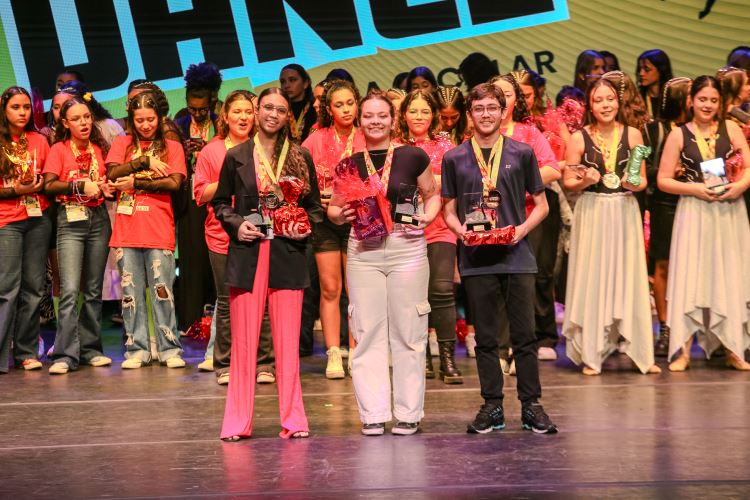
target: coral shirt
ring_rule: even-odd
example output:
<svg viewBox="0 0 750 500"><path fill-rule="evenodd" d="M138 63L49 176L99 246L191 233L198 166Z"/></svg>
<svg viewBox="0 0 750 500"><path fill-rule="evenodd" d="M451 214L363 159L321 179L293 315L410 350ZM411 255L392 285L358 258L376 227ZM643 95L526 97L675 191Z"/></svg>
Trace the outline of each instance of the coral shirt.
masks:
<svg viewBox="0 0 750 500"><path fill-rule="evenodd" d="M65 182L71 182L81 180L88 179L88 175L80 175L79 168L70 145L70 140L56 143L51 149L44 167L43 173L49 173L57 175L59 180ZM106 178L106 165L100 148L96 145L92 144L98 167L99 180ZM104 198L100 196L99 198L87 202L85 206L94 207L99 206L104 202Z"/></svg>
<svg viewBox="0 0 750 500"><path fill-rule="evenodd" d="M112 237L110 241L110 247L117 248L121 247L132 248L154 248L175 251L175 226L170 192L148 193L136 191L135 196L135 205L132 215L116 213ZM186 177L186 169L184 152L181 144L176 141L166 140L167 150L167 157L165 162L169 167L167 174L179 173ZM120 164L130 161L132 157L126 157L126 151L132 142L132 137L128 135L115 138L106 160L107 164ZM122 194L118 192L118 203Z"/></svg>
<svg viewBox="0 0 750 500"><path fill-rule="evenodd" d="M525 143L532 147L537 160L539 169L548 166L553 168L559 171L559 166L554 153L548 141L537 127L533 124L520 123L514 122L512 125L512 135L509 136L517 141ZM526 193L526 216L528 217L535 205L532 196ZM508 130L502 129L502 134L507 135Z"/></svg>
<svg viewBox="0 0 750 500"><path fill-rule="evenodd" d="M19 196L15 198L0 200L0 227L29 218L25 207L22 202L24 197ZM27 149L33 161L35 150L36 152L36 169L37 173L41 174L49 152L49 146L46 138L42 135L36 132L25 132L28 145ZM42 210L46 210L49 206L48 199L42 194L36 193L32 195L27 195L37 199ZM15 181L3 178L1 187L5 188L14 187ZM13 137L13 141L17 141L20 137ZM4 154L1 150L0 154Z"/></svg>
<svg viewBox="0 0 750 500"><path fill-rule="evenodd" d="M413 145L418 147L425 151L430 158L430 165L438 183L438 190L440 190L440 179L443 155L448 151L454 148L455 146L447 135L439 134L433 139L413 142ZM444 242L456 244L456 236L448 227L445 221L441 210L433 222L425 228L425 235L427 244L438 242Z"/></svg>
<svg viewBox="0 0 750 500"><path fill-rule="evenodd" d="M345 154L348 140L348 137L341 137L337 139L335 129L333 126L324 128L310 134L301 146L309 151L313 159L316 169L320 192L332 190L333 170L344 157L349 156ZM353 135L351 153L352 154L362 151L365 147L364 135L358 128Z"/></svg>
<svg viewBox="0 0 750 500"><path fill-rule="evenodd" d="M218 181L221 170L227 151L227 147L223 139L215 138L202 149L196 164L194 178L193 192L196 203L200 206L204 204L200 201L208 185ZM210 251L226 255L228 253L229 237L216 217L212 206L209 202L207 206L208 213L205 223L205 240Z"/></svg>

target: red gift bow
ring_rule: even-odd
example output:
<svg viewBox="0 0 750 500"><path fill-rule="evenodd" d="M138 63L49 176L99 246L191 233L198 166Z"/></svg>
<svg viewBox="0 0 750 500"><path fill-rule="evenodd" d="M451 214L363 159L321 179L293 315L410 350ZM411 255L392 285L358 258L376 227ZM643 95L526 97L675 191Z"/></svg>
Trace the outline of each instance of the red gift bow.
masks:
<svg viewBox="0 0 750 500"><path fill-rule="evenodd" d="M305 210L296 204L304 188L304 182L299 178L292 176L284 176L279 179L279 186L282 192L285 204L274 210L273 218L274 224L274 233L282 236L285 232L289 233L294 232L298 234L304 234L311 230L311 225L307 214Z"/></svg>

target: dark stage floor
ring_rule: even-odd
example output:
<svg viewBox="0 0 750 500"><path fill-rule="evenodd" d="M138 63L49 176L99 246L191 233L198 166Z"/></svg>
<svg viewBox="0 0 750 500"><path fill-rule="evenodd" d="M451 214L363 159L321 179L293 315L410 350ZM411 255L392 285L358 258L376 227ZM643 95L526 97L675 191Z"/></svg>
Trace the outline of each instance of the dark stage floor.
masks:
<svg viewBox="0 0 750 500"><path fill-rule="evenodd" d="M225 389L216 385L214 375L196 372L201 346L193 345L189 367L178 371L159 366L124 372L119 368L85 368L65 376L50 377L47 373L16 370L0 378L0 498L254 497L263 496L330 498L532 498L552 496L570 498L746 498L750 497L750 417L750 374L723 369L723 359L695 361L687 373L644 376L633 372L626 357L615 354L607 363L604 376L585 378L566 360L543 364L544 405L562 431L553 437L520 431L520 405L514 394L515 379L509 378L506 402L507 430L486 435L466 435L465 427L481 404L475 367L461 346L459 361L467 379L463 386L446 386L435 380L427 381L426 414L421 433L410 437L362 437L350 380L326 381L322 352L303 359L304 398L311 429L311 439L286 441L276 437L279 430L275 385L258 387L254 438L235 445L218 440ZM108 329L106 353L121 360L117 330Z"/></svg>

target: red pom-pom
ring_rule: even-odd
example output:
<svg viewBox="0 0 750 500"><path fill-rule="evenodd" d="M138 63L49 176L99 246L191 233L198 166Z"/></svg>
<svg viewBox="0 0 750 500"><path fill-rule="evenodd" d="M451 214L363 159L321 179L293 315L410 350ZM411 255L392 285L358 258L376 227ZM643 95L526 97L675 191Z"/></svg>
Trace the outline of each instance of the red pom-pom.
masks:
<svg viewBox="0 0 750 500"><path fill-rule="evenodd" d="M291 204L297 202L304 188L304 182L299 178L292 176L284 176L279 179L279 186L283 194L284 201Z"/></svg>

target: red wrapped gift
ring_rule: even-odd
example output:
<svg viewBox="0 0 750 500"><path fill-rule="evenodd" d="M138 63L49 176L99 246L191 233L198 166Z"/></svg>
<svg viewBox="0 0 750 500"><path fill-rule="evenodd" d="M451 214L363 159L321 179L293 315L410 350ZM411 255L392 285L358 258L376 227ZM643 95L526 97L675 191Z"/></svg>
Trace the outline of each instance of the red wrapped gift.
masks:
<svg viewBox="0 0 750 500"><path fill-rule="evenodd" d="M273 229L275 234L282 235L286 232L296 232L299 234L304 234L311 230L311 227L308 216L305 210L296 204L303 190L304 186L303 181L296 177L290 176L284 176L279 179L279 186L283 194L284 204L273 211Z"/></svg>
<svg viewBox="0 0 750 500"><path fill-rule="evenodd" d="M744 170L743 156L741 150L738 149L733 151L725 161L725 174L729 182L735 182L743 177Z"/></svg>
<svg viewBox="0 0 750 500"><path fill-rule="evenodd" d="M361 180L356 164L350 158L346 158L340 162L336 169L336 176L333 184L334 196L339 199L343 199L349 206L355 210L356 217L352 224L355 236L359 240L375 237L388 235L393 229L390 203L380 188L380 184L371 178L366 181Z"/></svg>
<svg viewBox="0 0 750 500"><path fill-rule="evenodd" d="M515 234L515 227L511 225L505 227L493 229L489 231L477 232L470 231L465 233L463 239L464 245L468 246L491 245L511 245Z"/></svg>

